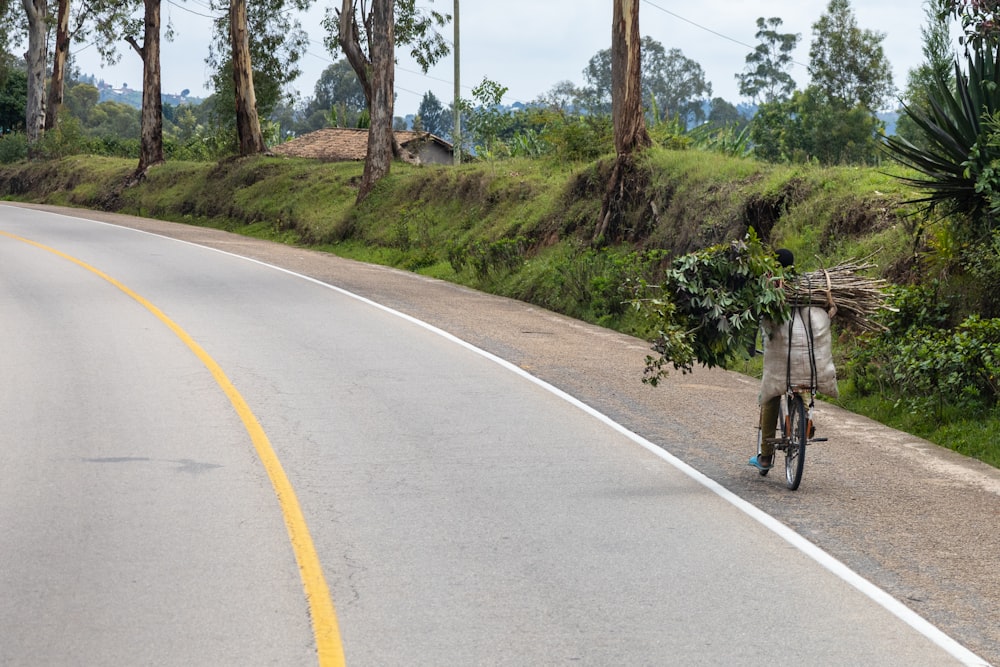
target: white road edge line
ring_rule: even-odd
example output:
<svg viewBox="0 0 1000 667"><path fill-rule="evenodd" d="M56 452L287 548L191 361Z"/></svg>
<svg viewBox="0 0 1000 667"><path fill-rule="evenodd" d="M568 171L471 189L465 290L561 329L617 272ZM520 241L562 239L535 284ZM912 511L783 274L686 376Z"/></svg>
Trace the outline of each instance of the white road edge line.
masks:
<svg viewBox="0 0 1000 667"><path fill-rule="evenodd" d="M501 366L575 406L670 464L767 528L830 572L856 589L968 667L992 667L989 663L956 641L891 595L849 568L842 562L770 515L730 491L704 474L650 441L635 433L576 398L508 361L421 320L339 287L276 265L220 249L135 228L61 214L54 214L158 237L208 250L263 266L329 289L398 317L463 347Z"/></svg>

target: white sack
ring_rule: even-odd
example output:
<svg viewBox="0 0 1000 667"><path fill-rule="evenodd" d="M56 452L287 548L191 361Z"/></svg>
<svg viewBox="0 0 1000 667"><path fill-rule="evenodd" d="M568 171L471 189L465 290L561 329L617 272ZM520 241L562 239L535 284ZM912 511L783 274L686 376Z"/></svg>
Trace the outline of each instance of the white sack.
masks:
<svg viewBox="0 0 1000 667"><path fill-rule="evenodd" d="M806 317L810 318L816 369L816 387L818 391L832 397L838 397L836 374L832 356L831 319L823 308L816 307L800 307L792 309L791 354L791 384L809 386L811 382L811 371L809 351L809 333ZM764 361L762 383L758 401L762 404L772 397L785 394L789 351L789 322L775 324L766 320L762 325L764 348Z"/></svg>

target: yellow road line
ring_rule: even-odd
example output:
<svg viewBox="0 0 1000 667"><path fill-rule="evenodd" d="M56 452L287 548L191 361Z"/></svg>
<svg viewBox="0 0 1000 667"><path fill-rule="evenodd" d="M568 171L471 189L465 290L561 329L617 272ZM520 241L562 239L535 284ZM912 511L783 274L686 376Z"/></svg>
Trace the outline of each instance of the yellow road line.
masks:
<svg viewBox="0 0 1000 667"><path fill-rule="evenodd" d="M220 367L191 336L153 304L115 279L83 261L43 244L5 232L0 231L1 235L26 243L70 261L110 283L143 306L164 324L202 361L231 402L249 435L271 482L278 499L299 569L312 621L320 667L342 667L345 663L342 643L332 599L320 565L316 550L294 491L266 434L244 399Z"/></svg>

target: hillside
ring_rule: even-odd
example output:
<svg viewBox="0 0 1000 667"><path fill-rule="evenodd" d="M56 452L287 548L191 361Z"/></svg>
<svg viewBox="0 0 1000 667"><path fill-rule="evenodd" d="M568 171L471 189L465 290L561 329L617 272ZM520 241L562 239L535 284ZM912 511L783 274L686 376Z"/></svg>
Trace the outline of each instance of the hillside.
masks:
<svg viewBox="0 0 1000 667"><path fill-rule="evenodd" d="M321 247L340 254L367 256L377 261L496 291L582 316L580 300L568 299L564 288L543 286L545 269L590 254L613 255L657 247L675 255L742 236L751 225L766 242L789 247L811 268L850 257L869 256L884 277L906 281L914 265L909 232L915 223L903 202L913 196L887 170L770 165L703 152L652 150L643 165L647 175L640 191L632 192L624 238L612 247L599 250L590 246L609 163L603 162L570 166L535 160L416 167L399 163L362 206L353 206L361 163L317 163L306 160L264 157L213 164L171 162L154 169L142 185L124 190L120 185L135 166L131 161L76 156L53 162L13 165L0 168L0 196L135 214L216 227ZM473 255L493 253L475 264Z"/></svg>

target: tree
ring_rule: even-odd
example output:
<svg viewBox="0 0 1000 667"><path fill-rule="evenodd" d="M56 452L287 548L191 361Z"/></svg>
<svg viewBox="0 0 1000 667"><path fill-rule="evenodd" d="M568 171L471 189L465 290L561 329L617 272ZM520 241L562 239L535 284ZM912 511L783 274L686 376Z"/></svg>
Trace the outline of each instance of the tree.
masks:
<svg viewBox="0 0 1000 667"><path fill-rule="evenodd" d="M332 52L339 45L353 68L364 91L370 119L367 157L358 196L359 203L369 194L376 182L389 173L392 156L404 157L393 132L394 78L394 56L396 42L411 45L411 55L421 66L425 73L432 64L449 52L447 45L433 27L443 27L451 17L433 11L425 13L416 8L416 0L373 0L370 8L356 0L343 0L340 9L328 15L325 23L330 33L326 43Z"/></svg>
<svg viewBox="0 0 1000 667"><path fill-rule="evenodd" d="M25 119L25 110L27 99L27 74L20 69L11 67L3 78L3 82L0 88L0 135L24 129Z"/></svg>
<svg viewBox="0 0 1000 667"><path fill-rule="evenodd" d="M711 85L705 80L703 70L698 63L685 57L679 49L666 50L659 42L647 36L643 38L637 47L640 53L640 78L643 97L648 103L648 109L656 108L659 118L667 117L680 118L686 124L689 119L700 121L704 116L702 105L703 98L711 95ZM583 73L588 85L580 92L580 104L590 113L609 113L611 109L612 86L612 50L602 50L592 57Z"/></svg>
<svg viewBox="0 0 1000 667"><path fill-rule="evenodd" d="M365 165L357 199L360 203L370 192L378 181L389 173L392 156L400 151L393 132L394 84L394 17L392 0L372 0L371 13L363 22L369 51L366 55L360 48L361 41L352 0L343 0L340 31L342 46L364 89L371 120L369 129Z"/></svg>
<svg viewBox="0 0 1000 667"><path fill-rule="evenodd" d="M849 109L859 104L873 113L884 107L886 103L895 93L890 66L882 46L885 34L858 28L849 0L830 0L827 10L813 26L813 41L810 48L810 63L808 69L813 86L833 103Z"/></svg>
<svg viewBox="0 0 1000 667"><path fill-rule="evenodd" d="M131 180L135 181L144 178L149 168L164 162L160 56L160 0L144 0L144 23L143 44L139 44L135 35L130 34L125 38L141 58L143 63L143 89L142 98L139 164Z"/></svg>
<svg viewBox="0 0 1000 667"><path fill-rule="evenodd" d="M739 93L759 104L786 99L795 89L795 82L788 70L793 62L792 53L802 36L794 33L778 33L783 21L779 17L766 18L760 17L756 20L758 30L755 36L759 43L751 53L745 57L746 66L742 74L734 75L739 83Z"/></svg>
<svg viewBox="0 0 1000 667"><path fill-rule="evenodd" d="M139 0L88 0L75 6L74 20L71 25L71 0L58 0L55 26L55 43L51 58L52 66L45 106L44 130L50 130L58 123L60 111L64 103L66 83L66 71L69 64L69 52L72 41L88 41L88 46L93 46L108 64L115 64L119 58L117 46L126 33L137 34L140 22L130 18L138 8Z"/></svg>
<svg viewBox="0 0 1000 667"><path fill-rule="evenodd" d="M47 103L46 119L44 129L49 130L55 126L63 103L64 91L64 81L66 66L68 60L71 35L69 28L69 0L58 0L55 46L53 56L53 64Z"/></svg>
<svg viewBox="0 0 1000 667"><path fill-rule="evenodd" d="M93 136L114 137L121 139L141 139L141 112L137 113L135 108L125 103L112 101L106 101L98 104L92 109L87 120L88 134Z"/></svg>
<svg viewBox="0 0 1000 667"><path fill-rule="evenodd" d="M610 48L600 51L591 58L583 72L584 78L587 84L581 91L581 107L591 114L609 114L611 110L612 74L612 56Z"/></svg>
<svg viewBox="0 0 1000 667"><path fill-rule="evenodd" d="M732 127L740 130L748 124L748 119L741 115L738 109L731 103L720 97L712 98L709 115L707 121L710 126L718 128L727 127Z"/></svg>
<svg viewBox="0 0 1000 667"><path fill-rule="evenodd" d="M247 7L246 0L230 0L229 21L232 50L232 65L234 85L237 135L240 156L248 156L265 152L264 140L257 109L253 79L247 20Z"/></svg>
<svg viewBox="0 0 1000 667"><path fill-rule="evenodd" d="M756 157L766 161L803 163L814 160L826 165L871 164L877 162L879 155L878 131L882 123L861 105L846 109L830 104L822 91L810 85L805 91L796 91L789 100L762 104L751 122L750 136Z"/></svg>
<svg viewBox="0 0 1000 667"><path fill-rule="evenodd" d="M100 91L93 84L79 83L67 89L65 100L66 106L70 112L83 123L87 124L91 112L100 101Z"/></svg>
<svg viewBox="0 0 1000 667"><path fill-rule="evenodd" d="M612 110L616 159L603 201L599 219L594 236L595 241L605 241L621 235L621 224L626 201L635 179L637 170L634 161L634 154L652 144L646 128L642 104L641 42L639 35L639 0L614 0L613 11L611 60L612 96Z"/></svg>
<svg viewBox="0 0 1000 667"><path fill-rule="evenodd" d="M965 48L966 57L985 48L995 52L1000 41L1000 7L996 0L980 0L973 2L966 0L935 0L939 20L954 18L960 22L962 34L959 41Z"/></svg>
<svg viewBox="0 0 1000 667"><path fill-rule="evenodd" d="M446 127L444 116L448 113L436 96L432 92L428 91L422 98L417 114L421 120L423 130L437 136L444 136Z"/></svg>
<svg viewBox="0 0 1000 667"><path fill-rule="evenodd" d="M305 109L307 116L320 112L330 115L336 109L336 126L349 127L356 125L358 117L366 107L365 95L357 76L347 59L342 58L324 69L314 87L314 96Z"/></svg>
<svg viewBox="0 0 1000 667"><path fill-rule="evenodd" d="M538 98L537 102L554 110L566 112L582 107L581 101L584 93L574 85L571 81L564 80L555 84L549 91Z"/></svg>
<svg viewBox="0 0 1000 667"><path fill-rule="evenodd" d="M642 41L642 81L644 96L650 100L650 108L657 108L661 116L657 120L668 118L678 119L686 127L692 120L697 123L704 120L703 100L711 96L712 86L705 79L704 72L698 63L684 56L681 50L675 48L665 51L662 44L646 36Z"/></svg>
<svg viewBox="0 0 1000 667"><path fill-rule="evenodd" d="M28 27L28 47L25 57L27 68L27 102L25 112L25 125L26 135L29 146L34 146L41 139L45 125L45 72L48 43L48 13L47 0L21 0L26 14Z"/></svg>
<svg viewBox="0 0 1000 667"><path fill-rule="evenodd" d="M219 128L222 146L227 145L242 154L259 152L258 147L264 145L263 136L258 144L252 115L256 115L258 129L261 117L268 118L283 98L285 87L301 73L297 65L308 45L308 37L294 18L292 10L303 11L312 4L312 0L259 0L248 3L244 0L214 0L213 8L225 11L224 18L216 22L216 29L206 62L215 69L212 80L215 92L208 106L211 110L214 125ZM233 11L237 18L234 32Z"/></svg>

